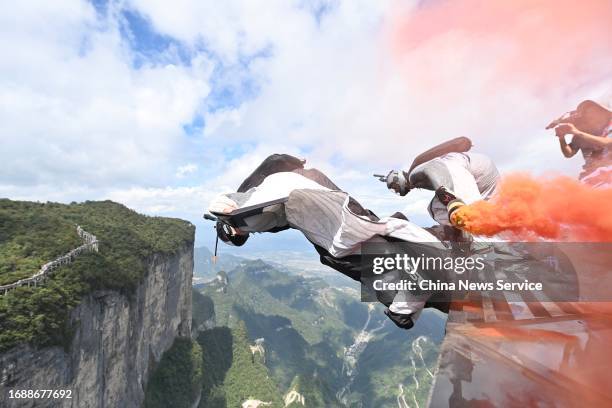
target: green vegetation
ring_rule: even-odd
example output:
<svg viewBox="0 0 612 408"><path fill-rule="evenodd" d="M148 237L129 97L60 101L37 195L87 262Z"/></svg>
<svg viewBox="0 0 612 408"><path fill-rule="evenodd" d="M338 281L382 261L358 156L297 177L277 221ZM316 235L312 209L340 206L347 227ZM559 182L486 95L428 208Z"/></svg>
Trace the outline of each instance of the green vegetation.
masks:
<svg viewBox="0 0 612 408"><path fill-rule="evenodd" d="M247 261L229 273L229 285L226 293L218 292L215 284L202 285L201 290L214 301L217 324L226 326L203 332L198 339L205 353L208 348L216 358L213 370L223 374L223 378L208 387L206 403L202 402L200 407L233 407L226 398L227 386L227 358L234 362L236 357L220 350L218 344L227 344L227 338L244 322L250 339L265 338L265 364L271 378L284 395L294 390L304 397L306 407L343 407L335 395L348 384L347 372L342 370L344 349L353 343L356 335L362 328L368 315L366 305L360 302L356 291L334 289L319 279L310 279L283 273L260 261ZM409 331L398 330L377 308L372 313L368 330L379 329L359 357L355 370L356 374L348 394L343 394L343 401L349 406L377 407L382 406L395 406L401 382L407 402L413 402L413 393L422 407L426 402L431 380L426 368L433 371L437 362L438 346L442 338L444 322L440 316L426 311L413 329ZM412 348L413 341L421 335L428 339L420 342L424 364ZM218 330L228 330L224 341ZM289 406L301 407L301 402L295 402ZM415 378L420 382L417 389Z"/></svg>
<svg viewBox="0 0 612 408"><path fill-rule="evenodd" d="M324 343L344 344L352 338L352 329L345 324L343 313L333 302L340 294L329 290L328 286L319 280L309 279L280 272L260 260L248 262L233 271L230 280L229 296L215 292L207 292L213 299L217 308L217 319L220 324L233 325L229 319L232 307L239 306L236 312L249 314L249 319L242 318L248 325L254 315L273 316L288 319L290 324L308 344ZM357 310L365 311L366 305L353 300L350 305ZM332 303L326 304L324 298L329 298ZM285 380L291 381L292 377Z"/></svg>
<svg viewBox="0 0 612 408"><path fill-rule="evenodd" d="M344 315L350 310L351 320L360 327L364 322L366 306L358 301L330 288L323 282L317 279L308 279L283 273L260 261L248 261L230 273L227 293L218 292L215 283L204 287L204 294L211 297L214 301L217 324L230 327L233 331L240 321L245 323L250 339L265 338L266 365L273 380L284 393L290 391L296 377L300 378L300 392L307 400L306 406L340 407L333 390L339 387L342 381L342 348L351 343L356 329L345 324ZM353 317L361 311L361 320Z"/></svg>
<svg viewBox="0 0 612 408"><path fill-rule="evenodd" d="M202 394L199 407L218 408L226 408L226 402L225 390L223 384L228 371L232 365L233 359L233 336L230 329L226 327L218 327L200 333L197 339L203 350L203 370L204 374L203 379Z"/></svg>
<svg viewBox="0 0 612 408"><path fill-rule="evenodd" d="M253 356L249 348L250 343L244 322L238 321L233 329L225 327L219 327L199 333L197 340L202 350L202 382L200 408L213 408L240 407L245 400L252 399L273 403L269 407L283 407L280 393L269 376L266 366ZM173 385L168 382L162 384L158 382L148 384L147 394L152 393L160 394L164 390L168 390ZM166 399L166 406L184 406L171 399ZM166 394L179 392L179 387L175 387ZM182 381L193 384L193 379L182 378ZM148 391L153 387L156 391Z"/></svg>
<svg viewBox="0 0 612 408"><path fill-rule="evenodd" d="M52 260L83 243L76 233L74 225L54 211L48 211L46 207L33 203L25 203L0 200L0 258L2 262L0 266L0 285L7 284L29 276L36 272L43 264Z"/></svg>
<svg viewBox="0 0 612 408"><path fill-rule="evenodd" d="M209 296L206 296L196 290L192 290L192 317L192 327L195 329L199 328L204 322L208 321L215 316L215 311L214 304L212 300Z"/></svg>
<svg viewBox="0 0 612 408"><path fill-rule="evenodd" d="M194 228L190 223L176 219L143 216L119 204L109 201L65 204L23 202L0 199L0 283L7 283L33 274L44 264L80 245L81 241L76 232L76 224L80 225L87 231L97 236L99 242L99 253L83 253L72 264L60 267L44 285L36 288L22 287L0 296L0 352L23 342L39 346L66 344L70 338L69 312L86 294L99 289L114 289L130 295L144 276L147 263L155 253L172 254L185 245L193 241Z"/></svg>
<svg viewBox="0 0 612 408"><path fill-rule="evenodd" d="M163 408L167 407L184 408L191 407L201 390L203 374L203 360L202 349L198 343L188 338L176 338L171 348L165 352L150 378L146 388L144 406L146 408Z"/></svg>
<svg viewBox="0 0 612 408"><path fill-rule="evenodd" d="M214 312L217 327L199 332L197 341L202 350L202 384L199 408L216 408L239 407L248 399L270 402L272 407L284 407L284 397L296 398L286 408L311 407L339 408L345 406L379 407L396 406L401 384L405 399L411 404L416 399L421 406L425 405L432 380L428 370L434 372L444 324L443 319L437 314L425 311L416 326L410 331L399 330L383 315L380 309L370 311L367 329L373 336L356 360L344 360L344 351L352 344L368 318L368 308L358 300L356 292L346 288L342 290L332 288L319 279L309 279L283 273L260 261L247 261L228 273L229 284L223 293L217 280L200 286L203 294L194 294L194 323L211 318ZM150 383L157 391L147 390L148 395L162 389L173 395L192 395L167 381ZM264 338L265 359L250 349L258 338ZM165 399L166 406L184 406L186 399ZM181 377L184 384L194 385L193 379ZM348 370L355 374L350 379L347 375Z"/></svg>
<svg viewBox="0 0 612 408"><path fill-rule="evenodd" d="M232 332L233 337L232 354L232 364L227 373L224 383L224 388L227 407L239 407L246 399L254 399L266 402L272 402L271 408L283 407L281 396L279 391L272 380L268 375L266 366L257 359L253 357L249 348L249 341L246 327L243 322L238 321ZM207 407L201 404L200 408Z"/></svg>
<svg viewBox="0 0 612 408"><path fill-rule="evenodd" d="M438 313L430 311L425 311L413 329L408 332L393 330L383 337L376 339L369 343L357 365L357 374L349 401L361 401L364 406L376 407L394 403L399 391L399 383L403 385L404 395L409 404L413 400L412 393L422 407L426 404L433 379L426 369L433 373L437 364L439 349L443 336L444 321ZM423 360L412 344L416 341L420 347ZM415 340L421 336L426 336L420 340Z"/></svg>
<svg viewBox="0 0 612 408"><path fill-rule="evenodd" d="M339 408L345 406L379 407L396 406L401 384L405 399L411 404L416 400L420 406L425 406L432 381L430 373L436 369L438 346L442 339L444 322L439 314L425 311L413 329L405 331L396 328L378 309L371 312L368 330L375 333L354 365L348 363L343 371L343 351L355 341L355 336L363 328L369 312L354 291L333 289L320 279L309 279L283 273L260 261L245 261L242 265L227 274L229 282L226 292L221 292L218 280L201 286L202 294L193 293L194 323L210 319L214 312L218 327L200 332L196 339L202 350L202 389L199 408L215 408L240 407L245 400L252 399L272 403L271 407L283 407L285 397L295 390L303 400L296 398L287 408L310 407ZM265 360L258 354L253 355L249 347L259 338L264 338ZM164 389L174 395L178 394L169 383L150 383L149 387ZM165 399L166 406L184 406L183 400ZM346 375L348 366L355 374L351 382ZM185 378L183 383L194 384L193 379ZM341 392L342 403L336 397Z"/></svg>

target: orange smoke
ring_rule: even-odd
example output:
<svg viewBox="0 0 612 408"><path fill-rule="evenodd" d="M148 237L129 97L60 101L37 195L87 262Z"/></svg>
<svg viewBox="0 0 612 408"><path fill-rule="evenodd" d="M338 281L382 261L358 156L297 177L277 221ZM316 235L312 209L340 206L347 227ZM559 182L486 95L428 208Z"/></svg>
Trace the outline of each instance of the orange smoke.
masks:
<svg viewBox="0 0 612 408"><path fill-rule="evenodd" d="M511 82L515 87L518 81L548 87L570 78L574 83L597 75L603 78L608 71L600 69L609 63L609 52L612 46L612 30L608 17L612 12L612 3L608 0L586 0L578 3L573 0L443 0L421 4L404 12L395 12L391 19L390 29L392 48L395 56L401 59L414 52L428 64L420 74L440 76L455 80L478 66L486 67L485 73L498 84ZM445 75L447 69L463 70L450 77ZM426 56L431 52L437 56L432 60ZM456 62L463 58L467 66ZM411 59L410 66L418 62ZM419 50L426 50L425 56Z"/></svg>
<svg viewBox="0 0 612 408"><path fill-rule="evenodd" d="M612 189L595 189L568 177L562 176L543 178L536 178L527 174L512 174L502 179L494 196L488 201L481 201L459 208L453 215L453 220L463 229L475 234L490 236L506 232L521 240L531 240L539 238L553 239L563 241L612 242Z"/></svg>

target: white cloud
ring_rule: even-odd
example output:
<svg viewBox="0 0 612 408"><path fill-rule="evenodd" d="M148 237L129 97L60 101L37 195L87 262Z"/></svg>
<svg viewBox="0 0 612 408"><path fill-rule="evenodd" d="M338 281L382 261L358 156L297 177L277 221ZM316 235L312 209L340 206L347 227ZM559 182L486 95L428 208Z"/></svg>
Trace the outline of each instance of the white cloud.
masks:
<svg viewBox="0 0 612 408"><path fill-rule="evenodd" d="M137 69L132 66L132 52L121 39L116 19L98 20L92 6L85 2L65 0L46 8L45 3L13 2L3 3L0 24L3 58L0 64L0 134L2 139L0 183L31 186L52 184L58 187L73 183L100 188L121 185L161 185L170 180L186 144L182 126L190 121L208 92L212 63L202 56L195 58L190 66L146 64Z"/></svg>
<svg viewBox="0 0 612 408"><path fill-rule="evenodd" d="M250 75L261 82L261 90L257 97L234 109L209 112L206 116L205 136L229 143L254 140L270 142L278 140L312 148L312 156L323 159L340 155L347 164L407 165L416 154L435 143L459 135L468 135L474 140L478 150L488 153L504 168L519 168L524 162L522 154L546 155L548 160L534 162L528 167L539 170L554 168L576 172L578 165L561 157L552 134L540 131L551 118L572 106L602 84L611 62L602 50L609 41L588 31L583 35L568 36L562 27L549 24L552 17L564 18L567 9L547 0L530 10L520 5L506 7L488 6L489 20L473 7L473 0L464 0L466 10L449 2L437 2L418 8L414 3L400 11L393 1L369 2L335 1L319 23L302 3L279 1L250 2L228 1L215 8L208 2L184 0L169 12L162 2L133 0L131 4L150 18L159 30L193 43L199 40L231 61L264 49L269 50L270 58L257 59L248 68ZM421 13L435 13L432 19L423 18L419 23L432 34L398 53L391 32L400 12L418 19ZM463 14L457 30L444 30L448 14L458 9ZM489 26L503 15L498 8L509 13L506 24L492 30L490 35L480 31L480 25ZM551 44L550 38L564 38L572 44L584 61L569 58L562 40ZM586 19L598 27L603 27L592 9L575 16L578 22ZM476 28L465 15L472 9L477 14ZM531 31L534 47L523 36ZM540 22L538 32L529 29L535 22ZM533 50L547 41L547 50ZM589 51L590 44L600 42L599 47ZM584 69L587 60L594 69ZM547 67L551 78L540 70ZM533 142L538 137L550 142ZM534 73L529 71L531 57Z"/></svg>
<svg viewBox="0 0 612 408"><path fill-rule="evenodd" d="M195 173L193 172L197 171L198 167L197 165L192 163L188 163L188 164L180 166L177 168L176 175L178 178L182 178L186 176L188 174Z"/></svg>
<svg viewBox="0 0 612 408"><path fill-rule="evenodd" d="M203 209L214 196L208 188L204 186L197 186L195 187L176 187L154 188L140 188L136 187L128 189L110 191L107 196L111 200L123 203L127 206L151 215L172 216L178 214L190 219L196 219L203 213Z"/></svg>
<svg viewBox="0 0 612 408"><path fill-rule="evenodd" d="M161 2L132 1L133 5L150 18L159 30L192 43L202 41L229 62L266 49L270 57L255 60L247 67L249 75L261 83L260 91L256 97L236 107L206 113L205 137L227 145L253 141L273 147L278 141L308 153L309 162L322 169L365 204L383 215L403 208L409 216L425 219L430 192L414 192L407 198L394 197L369 174L408 165L419 152L450 137L468 135L473 139L477 150L491 155L503 171L526 170L541 172L553 170L576 175L581 159L567 160L559 154L556 138L542 128L553 117L575 105L581 98L611 87L597 74L610 69L609 59L603 54L579 52L581 56L601 66L574 78L565 74L583 63L569 59L555 60L563 43L551 44L536 63L545 67L548 52L556 63L551 78L532 77L528 68L533 52L522 40L523 30L531 24L520 7L512 8L507 32L503 27L488 35L468 26L445 33L443 20L422 19L434 35L397 55L391 32L398 11L417 17L422 11L412 4L399 11L395 2L336 1L319 22L304 8L295 7L297 3L268 1L262 3L229 1L219 8L202 1L183 1L169 13ZM252 153L235 161L228 167L233 179L246 176L264 155ZM540 33L534 33L535 44L562 32L562 28L546 25L547 9L539 6L530 18L541 19ZM567 39L577 46L605 39ZM491 24L498 16L498 10L491 9ZM551 9L564 10L549 2ZM440 9L451 3L439 2Z"/></svg>
<svg viewBox="0 0 612 408"><path fill-rule="evenodd" d="M480 33L479 17L448 22L444 8L471 5L473 0L431 2L420 8L412 1L400 11L396 1L178 0L170 4L160 0L134 0L112 3L107 19L99 16L88 2L73 0L48 2L6 2L0 5L0 43L4 52L0 65L0 195L59 200L113 198L147 213L197 217L213 194L235 188L267 154L281 151L305 157L366 205L382 215L401 209L423 217L429 193L396 198L370 175L410 164L415 155L433 144L458 135L472 136L477 150L492 155L502 170L556 170L576 175L581 159L566 160L559 154L556 139L542 128L550 119L573 106L583 97L609 93L612 82L598 73L611 71L609 51L612 26L582 12L572 18L579 22L589 17L594 27L610 35L563 37L575 47L593 41L592 52L581 53L582 61L572 61L560 39L535 55L522 36L528 32L539 47L555 34L540 6L530 14L513 5L503 24ZM118 11L125 6L149 19L155 29L184 43L194 55L190 64L147 62L137 69L132 64L135 53L120 35ZM209 96L214 86L228 87L247 99L214 108ZM407 25L419 27L398 50L393 31L401 15L418 20ZM186 138L183 128L199 112L204 117L203 131ZM549 78L540 71L534 80L516 55L538 67L555 67ZM202 183L195 182L187 174L202 176ZM254 89L241 92L245 81ZM528 29L538 21L540 30ZM325 10L317 20L315 10ZM577 72L576 77L566 77L567 72Z"/></svg>

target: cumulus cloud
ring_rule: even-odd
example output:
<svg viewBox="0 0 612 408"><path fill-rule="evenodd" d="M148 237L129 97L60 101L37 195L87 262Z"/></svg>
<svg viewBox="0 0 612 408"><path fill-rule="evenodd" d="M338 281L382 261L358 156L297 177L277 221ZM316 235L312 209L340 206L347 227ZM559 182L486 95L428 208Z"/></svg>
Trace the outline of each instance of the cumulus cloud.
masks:
<svg viewBox="0 0 612 408"><path fill-rule="evenodd" d="M189 163L188 164L180 166L177 168L176 175L178 178L182 178L189 174L196 172L198 168L197 164Z"/></svg>
<svg viewBox="0 0 612 408"><path fill-rule="evenodd" d="M556 139L542 128L549 119L574 106L585 96L592 96L612 84L609 79L612 31L606 19L612 6L606 0L588 0L578 7L570 1L511 1L491 2L480 0L405 2L352 2L296 3L280 1L248 2L229 1L208 14L209 3L184 1L168 13L162 3L134 0L132 4L149 17L159 30L193 43L203 41L229 61L266 51L271 57L257 60L246 68L261 86L257 96L235 107L206 113L205 137L225 139L228 144L247 140L287 140L320 159L340 158L347 164L406 164L420 151L437 142L459 135L470 135L479 150L489 153L505 169L517 168L525 164L525 157L548 155L551 160L535 162L535 168L543 171L549 168L572 173L579 167L579 159L567 161L557 153ZM229 21L221 30L218 25L229 17ZM316 16L312 9L325 10Z"/></svg>
<svg viewBox="0 0 612 408"><path fill-rule="evenodd" d="M129 189L110 191L107 196L111 200L123 203L129 207L139 209L147 214L165 216L176 216L180 215L190 219L198 218L203 212L203 208L214 196L208 186L197 186L195 187L181 187L147 188L135 187Z"/></svg>
<svg viewBox="0 0 612 408"><path fill-rule="evenodd" d="M122 39L116 18L99 16L90 4L74 0L64 0L51 5L46 2L9 2L2 5L0 27L3 55L0 71L0 133L2 140L0 183L30 186L53 184L58 187L69 184L103 187L134 184L161 185L172 177L175 164L186 145L182 126L191 121L201 101L209 92L208 80L213 66L204 56L195 57L189 66L174 64L145 64L137 68L132 65L133 52Z"/></svg>
<svg viewBox="0 0 612 408"><path fill-rule="evenodd" d="M471 136L477 150L491 155L503 171L522 169L577 173L581 158L563 159L553 135L543 129L550 119L575 106L582 98L611 95L612 27L607 20L612 7L608 0L585 0L579 5L568 0L517 1L447 0L402 2L390 0L271 0L251 1L177 0L170 5L162 0L129 0L109 3L103 13L84 1L63 0L55 2L7 2L0 7L0 41L4 54L0 64L0 161L0 195L45 199L112 198L152 214L197 216L213 194L235 188L267 154L282 151L304 157L381 215L403 208L411 216L424 217L428 193L411 194L409 198L395 197L370 175L409 165L415 155L434 144L458 135ZM142 19L155 34L171 40L172 46L144 53L129 40L139 36L124 23L127 10ZM182 47L184 58L172 47Z"/></svg>

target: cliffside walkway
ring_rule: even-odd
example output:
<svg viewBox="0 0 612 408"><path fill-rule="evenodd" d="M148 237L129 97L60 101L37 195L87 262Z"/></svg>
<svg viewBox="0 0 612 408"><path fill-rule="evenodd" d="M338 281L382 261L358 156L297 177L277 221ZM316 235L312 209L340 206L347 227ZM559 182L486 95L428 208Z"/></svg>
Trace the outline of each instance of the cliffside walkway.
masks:
<svg viewBox="0 0 612 408"><path fill-rule="evenodd" d="M99 242L96 236L84 230L79 226L77 225L76 229L78 235L82 238L84 243L80 246L59 257L56 259L43 265L40 270L28 278L21 279L13 283L4 285L0 285L0 293L4 295L16 288L22 286L36 286L44 281L55 270L62 265L70 264L77 256L84 252L89 251L98 252L98 244Z"/></svg>

